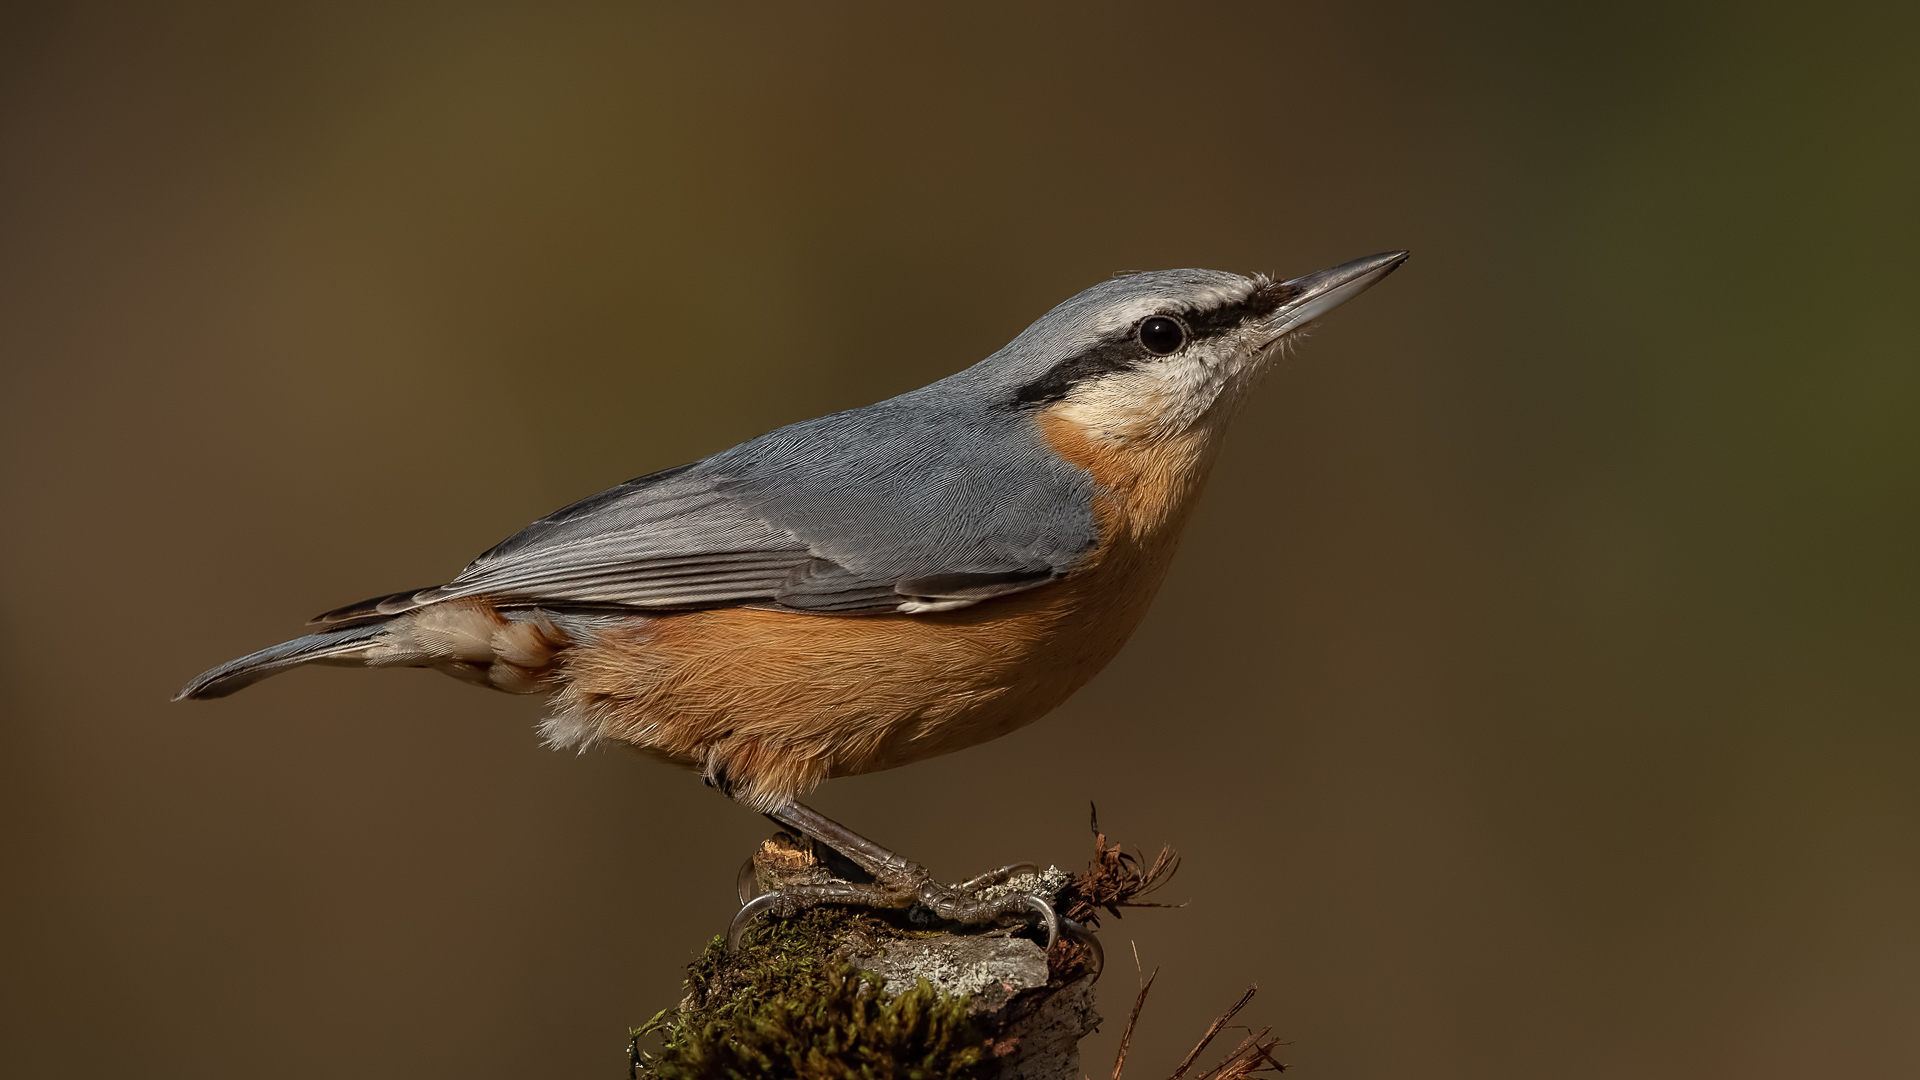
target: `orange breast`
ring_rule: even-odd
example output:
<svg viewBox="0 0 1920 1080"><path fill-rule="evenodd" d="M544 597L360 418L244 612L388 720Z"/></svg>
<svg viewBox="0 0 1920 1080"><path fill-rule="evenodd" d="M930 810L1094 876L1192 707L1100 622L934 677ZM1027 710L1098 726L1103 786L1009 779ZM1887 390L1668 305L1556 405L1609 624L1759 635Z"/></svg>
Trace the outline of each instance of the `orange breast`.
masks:
<svg viewBox="0 0 1920 1080"><path fill-rule="evenodd" d="M737 608L633 620L568 650L557 707L595 720L602 736L626 740L645 751L725 776L739 796L768 807L791 798L827 777L875 771L942 754L1003 735L1049 712L1113 658L1143 616L1171 558L1178 531L1207 463L1204 437L1139 452L1093 446L1070 424L1042 415L1040 422L1055 450L1092 471L1105 490L1095 510L1102 540L1085 565L1057 583L939 615L831 617Z"/></svg>

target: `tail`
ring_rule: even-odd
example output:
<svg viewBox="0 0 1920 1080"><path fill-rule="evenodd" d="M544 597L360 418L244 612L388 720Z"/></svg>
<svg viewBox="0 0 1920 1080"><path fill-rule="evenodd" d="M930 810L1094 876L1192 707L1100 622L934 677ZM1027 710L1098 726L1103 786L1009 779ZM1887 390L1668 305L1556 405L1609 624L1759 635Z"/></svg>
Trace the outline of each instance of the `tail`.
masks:
<svg viewBox="0 0 1920 1080"><path fill-rule="evenodd" d="M269 647L210 669L191 680L172 700L205 699L224 697L263 679L294 667L314 662L353 663L357 655L375 647L389 629L385 621L308 635Z"/></svg>
<svg viewBox="0 0 1920 1080"><path fill-rule="evenodd" d="M533 608L503 611L482 600L462 600L430 605L398 615L372 616L376 621L324 631L275 645L202 673L181 690L172 700L220 698L282 671L309 663L350 665L431 667L460 679L510 693L543 693L551 690L557 656L572 644L574 633L590 634L598 621L592 617L572 617Z"/></svg>

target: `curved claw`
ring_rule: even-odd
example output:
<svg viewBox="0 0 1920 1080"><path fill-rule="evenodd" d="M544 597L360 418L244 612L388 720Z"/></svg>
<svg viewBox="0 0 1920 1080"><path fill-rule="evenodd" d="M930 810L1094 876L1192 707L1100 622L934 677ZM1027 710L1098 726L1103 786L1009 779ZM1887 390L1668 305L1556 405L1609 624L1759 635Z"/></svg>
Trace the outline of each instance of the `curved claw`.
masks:
<svg viewBox="0 0 1920 1080"><path fill-rule="evenodd" d="M1085 926L1065 916L1059 916L1060 927L1068 937L1086 947L1089 952L1089 963L1090 973L1094 981L1098 980L1104 968L1104 951L1096 935Z"/></svg>
<svg viewBox="0 0 1920 1080"><path fill-rule="evenodd" d="M1061 934L1061 920L1050 903L1038 896L1024 895L1019 898L1022 905L1040 913L1042 922L1047 930L1046 947L1050 950Z"/></svg>
<svg viewBox="0 0 1920 1080"><path fill-rule="evenodd" d="M780 898L777 893L766 893L750 900L741 907L732 920L727 931L727 948L730 953L738 952L745 933L749 926L760 916L776 906Z"/></svg>
<svg viewBox="0 0 1920 1080"><path fill-rule="evenodd" d="M1021 862L1002 867L979 875L955 886L958 891L972 893L1004 882L1016 876L1038 874L1040 869L1037 864L1029 862Z"/></svg>
<svg viewBox="0 0 1920 1080"><path fill-rule="evenodd" d="M739 902L744 906L762 894L760 889L754 860L750 857L744 862L737 875L736 886Z"/></svg>

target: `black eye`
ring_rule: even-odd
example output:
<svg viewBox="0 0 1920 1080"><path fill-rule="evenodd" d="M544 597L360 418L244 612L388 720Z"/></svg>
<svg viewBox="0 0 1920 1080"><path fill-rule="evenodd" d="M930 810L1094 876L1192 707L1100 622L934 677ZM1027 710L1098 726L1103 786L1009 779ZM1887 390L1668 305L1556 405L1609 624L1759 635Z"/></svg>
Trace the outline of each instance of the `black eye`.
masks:
<svg viewBox="0 0 1920 1080"><path fill-rule="evenodd" d="M1138 330L1138 338L1142 346L1151 353L1164 356L1173 353L1182 347L1186 340L1186 331L1180 323L1168 317L1151 317L1141 323Z"/></svg>

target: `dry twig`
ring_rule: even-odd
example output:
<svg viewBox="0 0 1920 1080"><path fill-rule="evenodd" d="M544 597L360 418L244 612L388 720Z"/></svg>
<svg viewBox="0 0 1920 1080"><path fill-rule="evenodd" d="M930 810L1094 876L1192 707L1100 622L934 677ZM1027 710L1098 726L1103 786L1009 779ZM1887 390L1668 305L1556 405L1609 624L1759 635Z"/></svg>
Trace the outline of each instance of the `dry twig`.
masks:
<svg viewBox="0 0 1920 1080"><path fill-rule="evenodd" d="M1245 1005L1251 1001L1257 991L1257 983L1249 988L1237 1002L1224 1014L1215 1020L1202 1038L1175 1070L1169 1080L1180 1080L1199 1056L1219 1033Z"/></svg>
<svg viewBox="0 0 1920 1080"><path fill-rule="evenodd" d="M1273 1050L1282 1043L1268 1027L1257 1031L1246 1029L1247 1035L1219 1063L1195 1076L1194 1080L1244 1080L1265 1073L1283 1072L1288 1067L1273 1056ZM1257 986L1249 988L1237 1002L1211 1024L1201 1039L1167 1080L1181 1080L1218 1034L1229 1026L1231 1021L1253 998L1257 990ZM1149 976L1137 997L1127 1024L1123 1031L1112 1080L1122 1080L1122 1072L1134 1029L1154 977Z"/></svg>
<svg viewBox="0 0 1920 1080"><path fill-rule="evenodd" d="M1113 1074L1113 1080L1120 1080L1125 1061L1130 1048L1131 1039L1144 1004L1159 969L1156 968L1154 973L1146 977L1141 986L1120 1039Z"/></svg>

